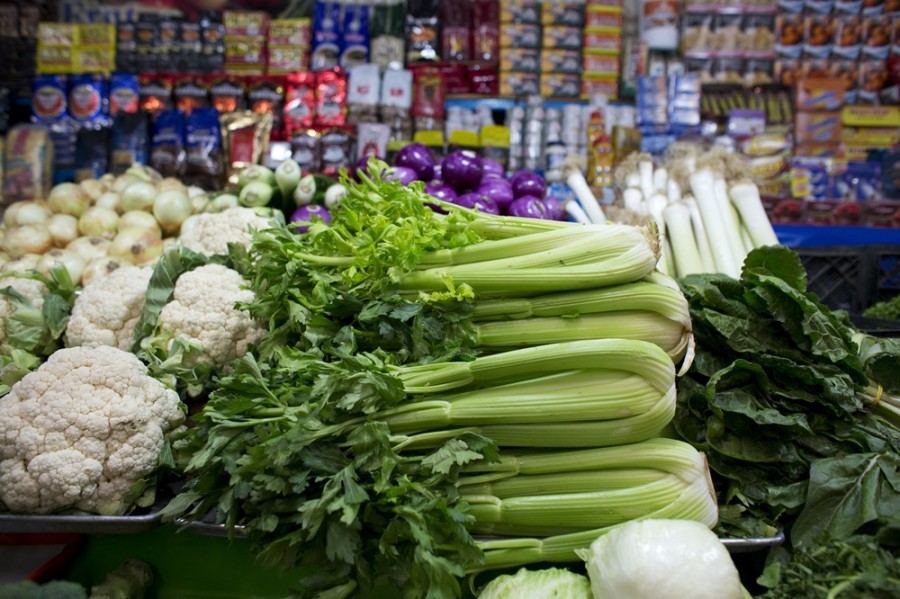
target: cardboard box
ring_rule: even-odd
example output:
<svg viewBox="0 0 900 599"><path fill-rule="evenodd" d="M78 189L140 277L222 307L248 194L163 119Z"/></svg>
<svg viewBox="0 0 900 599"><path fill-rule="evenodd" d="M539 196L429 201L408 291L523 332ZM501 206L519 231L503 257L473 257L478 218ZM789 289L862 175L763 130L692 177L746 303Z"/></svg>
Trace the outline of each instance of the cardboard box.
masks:
<svg viewBox="0 0 900 599"><path fill-rule="evenodd" d="M795 135L797 142L826 143L837 143L841 140L842 125L840 112L797 112L795 119Z"/></svg>

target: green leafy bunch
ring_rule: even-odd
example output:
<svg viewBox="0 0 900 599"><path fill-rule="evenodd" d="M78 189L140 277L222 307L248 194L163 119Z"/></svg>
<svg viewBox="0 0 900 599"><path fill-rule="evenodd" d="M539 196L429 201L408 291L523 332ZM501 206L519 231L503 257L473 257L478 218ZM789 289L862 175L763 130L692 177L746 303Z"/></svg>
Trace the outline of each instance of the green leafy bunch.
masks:
<svg viewBox="0 0 900 599"><path fill-rule="evenodd" d="M455 486L461 467L473 461L497 458L492 442L475 434L462 434L429 451L404 450L402 437L394 437L386 424L377 417L406 400L401 381L392 374L391 356L382 352L364 353L351 346L329 352L281 347L267 365L248 355L234 363L231 374L220 378L203 411L195 417L192 439L180 448L187 457L188 489L167 507L164 515L203 519L211 511L232 530L235 525L244 526L265 566L309 565L309 571L297 593L302 596L325 590L365 597L382 587L409 597L458 597L458 579L482 558L465 525L470 522Z"/></svg>
<svg viewBox="0 0 900 599"><path fill-rule="evenodd" d="M842 315L828 310L806 287L806 274L797 255L785 247L767 247L750 252L739 280L719 275L695 275L679 281L689 301L698 351L690 372L679 384L675 429L682 437L707 454L720 500L720 533L731 536L759 536L772 532L772 527L790 528L789 540L796 546L809 543L823 532L845 537L869 522L895 517L900 509L900 430L867 408L863 392L871 382L860 356L853 330Z"/></svg>
<svg viewBox="0 0 900 599"><path fill-rule="evenodd" d="M394 352L401 361L430 361L468 355L474 334L469 323L473 294L470 287L447 281L447 289L429 294L402 294L398 289L401 276L415 269L424 252L470 245L480 239L467 225L471 216L460 212L440 216L431 210L421 181L404 187L395 181L382 181L380 174L386 164L372 160L367 174L361 172L358 184L343 178L348 191L329 224L313 223L307 232L299 236L290 224L256 233L250 253L253 260L251 285L258 299L247 307L251 314L267 323L269 332L260 344L260 354L264 359L285 344L316 348L340 335L351 334L362 349L382 348Z"/></svg>

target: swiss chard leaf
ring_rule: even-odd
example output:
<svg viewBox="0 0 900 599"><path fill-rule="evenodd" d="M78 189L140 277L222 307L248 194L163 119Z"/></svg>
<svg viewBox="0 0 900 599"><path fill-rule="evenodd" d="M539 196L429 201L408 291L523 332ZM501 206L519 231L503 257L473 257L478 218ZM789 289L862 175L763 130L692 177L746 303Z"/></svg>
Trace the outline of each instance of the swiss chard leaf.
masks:
<svg viewBox="0 0 900 599"><path fill-rule="evenodd" d="M900 513L900 456L894 453L865 453L817 460L811 463L808 495L806 505L791 529L792 542L797 546L813 543L823 534L838 538L849 536L865 524L882 516L892 516Z"/></svg>

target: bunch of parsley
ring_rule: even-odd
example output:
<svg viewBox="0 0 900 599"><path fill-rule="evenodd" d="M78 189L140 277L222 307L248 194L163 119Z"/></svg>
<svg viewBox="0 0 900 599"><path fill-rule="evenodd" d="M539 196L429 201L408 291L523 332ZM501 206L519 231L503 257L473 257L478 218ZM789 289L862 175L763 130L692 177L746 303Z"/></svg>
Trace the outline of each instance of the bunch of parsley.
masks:
<svg viewBox="0 0 900 599"><path fill-rule="evenodd" d="M164 517L219 521L232 531L239 525L250 538L264 566L305 566L310 574L297 583L299 596L390 596L448 598L460 596L459 579L483 557L467 529L470 519L455 484L461 469L472 461L497 459L493 442L477 434L464 433L432 449L411 450L374 415L408 399L395 372L399 365L472 358L471 288L449 282L445 291L411 295L398 291L400 275L413 269L424 252L473 244L480 239L467 225L470 216L456 213L436 218L427 206L421 183L406 187L379 179L379 164L359 184L351 184L330 226L314 224L301 236L285 225L257 233L242 268L257 298L243 308L267 324L268 331L255 352L233 363L229 373L216 379L207 402L173 450L187 477L185 489L165 510Z"/></svg>

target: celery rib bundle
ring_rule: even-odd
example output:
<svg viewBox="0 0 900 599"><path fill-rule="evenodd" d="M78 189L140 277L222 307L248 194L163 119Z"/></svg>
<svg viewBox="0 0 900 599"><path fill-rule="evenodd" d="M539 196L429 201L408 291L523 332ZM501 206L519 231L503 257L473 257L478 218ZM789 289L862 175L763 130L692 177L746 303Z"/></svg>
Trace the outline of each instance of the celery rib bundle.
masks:
<svg viewBox="0 0 900 599"><path fill-rule="evenodd" d="M687 303L671 280L654 272L659 250L655 226L582 225L491 216L448 206L445 216L433 213L419 183L405 187L381 180L378 165L352 185L329 225L314 222L302 236L283 226L257 233L246 260L256 301L242 307L267 325L267 333L253 353L232 365L176 450L190 480L165 515L201 518L211 511L218 522L246 527L265 564L288 566L311 562L321 574L302 582L314 591L367 594L385 580L396 586L394 596L458 597L458 579L469 571L541 561L567 561L612 525L631 518L684 517L713 525L717 515L702 456L685 443L656 438L674 416L676 365L690 363L692 335ZM473 534L503 535L511 538L475 541Z"/></svg>

